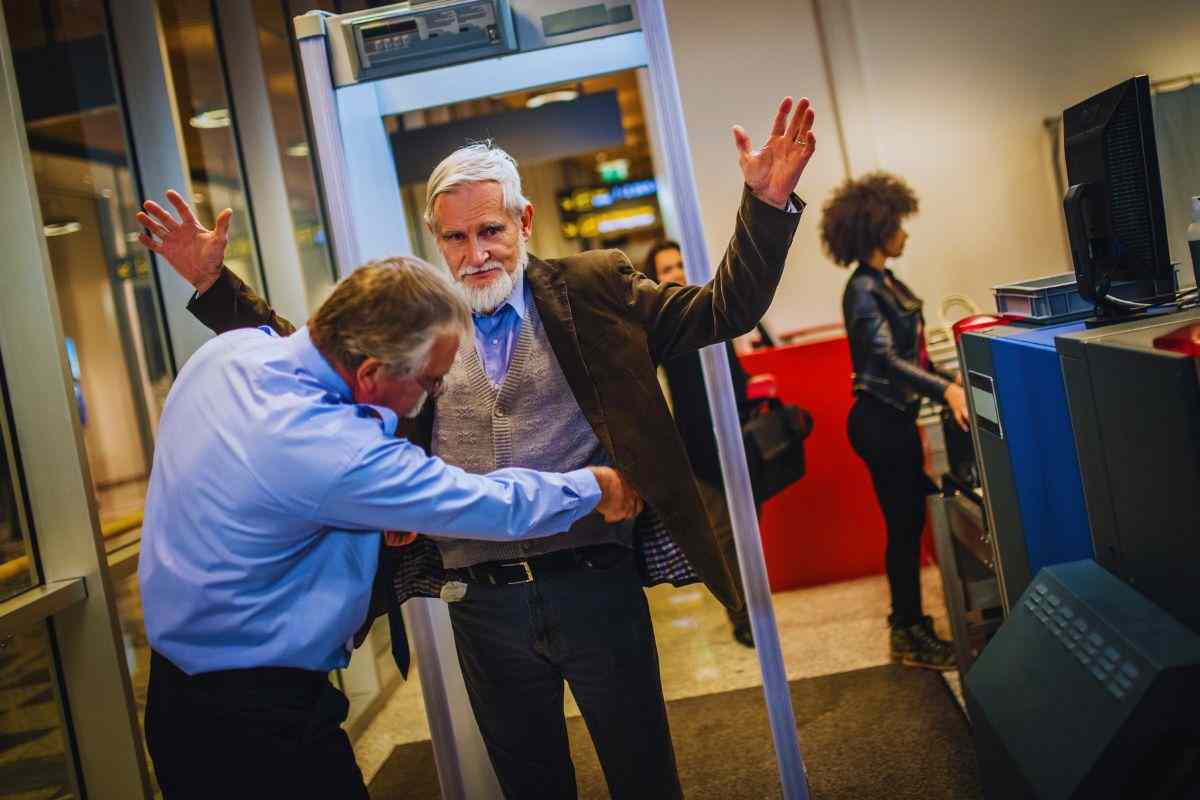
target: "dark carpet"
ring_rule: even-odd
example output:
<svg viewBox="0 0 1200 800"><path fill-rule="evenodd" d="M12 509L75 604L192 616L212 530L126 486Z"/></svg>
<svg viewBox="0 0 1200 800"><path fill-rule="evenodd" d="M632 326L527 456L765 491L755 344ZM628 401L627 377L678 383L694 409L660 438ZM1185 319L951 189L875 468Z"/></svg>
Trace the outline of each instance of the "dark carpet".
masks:
<svg viewBox="0 0 1200 800"><path fill-rule="evenodd" d="M790 683L801 748L807 769L812 800L973 800L981 797L968 723L947 686L938 673L889 665ZM781 796L763 697L759 687L669 702L669 716L684 793L689 800L759 800ZM372 799L438 800L440 796L429 741L397 746L369 786ZM581 800L608 797L604 779L583 721L578 717L567 720Z"/></svg>

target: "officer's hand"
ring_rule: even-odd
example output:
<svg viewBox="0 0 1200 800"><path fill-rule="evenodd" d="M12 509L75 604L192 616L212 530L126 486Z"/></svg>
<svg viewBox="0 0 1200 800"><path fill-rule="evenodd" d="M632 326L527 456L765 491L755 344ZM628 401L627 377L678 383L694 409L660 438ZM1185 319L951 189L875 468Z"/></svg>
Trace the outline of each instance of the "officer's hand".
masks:
<svg viewBox="0 0 1200 800"><path fill-rule="evenodd" d="M606 522L613 523L634 517L644 509L644 503L639 495L618 472L608 467L590 467L597 480L602 493L600 501L594 510L601 514Z"/></svg>
<svg viewBox="0 0 1200 800"><path fill-rule="evenodd" d="M416 535L414 532L390 531L383 531L385 544L389 547L403 547L415 541Z"/></svg>

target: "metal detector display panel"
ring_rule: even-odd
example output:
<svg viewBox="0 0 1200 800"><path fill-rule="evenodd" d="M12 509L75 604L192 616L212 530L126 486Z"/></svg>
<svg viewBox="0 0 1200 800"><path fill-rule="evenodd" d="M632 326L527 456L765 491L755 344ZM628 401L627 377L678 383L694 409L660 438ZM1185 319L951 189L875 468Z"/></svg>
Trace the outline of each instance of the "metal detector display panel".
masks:
<svg viewBox="0 0 1200 800"><path fill-rule="evenodd" d="M340 28L342 47L334 50L335 83L340 86L356 81L410 73L510 53L517 49L508 0L442 0L410 7L406 4L392 8L339 18L335 25Z"/></svg>

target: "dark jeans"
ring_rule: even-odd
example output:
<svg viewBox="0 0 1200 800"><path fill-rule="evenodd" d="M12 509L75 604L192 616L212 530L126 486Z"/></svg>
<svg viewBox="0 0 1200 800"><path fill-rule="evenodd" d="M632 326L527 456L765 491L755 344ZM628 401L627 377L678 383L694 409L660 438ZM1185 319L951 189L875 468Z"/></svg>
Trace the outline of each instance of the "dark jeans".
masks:
<svg viewBox="0 0 1200 800"><path fill-rule="evenodd" d="M347 716L348 700L329 682L327 673L285 668L266 668L220 671L189 676L157 652L152 652L145 720L146 743L165 800L213 798L320 797L367 800L368 795L348 737L340 726Z"/></svg>
<svg viewBox="0 0 1200 800"><path fill-rule="evenodd" d="M533 582L504 586L470 585L465 598L448 606L469 698L504 794L511 800L573 800L577 794L564 713L564 679L571 688L592 738L613 799L681 797L663 696L656 647L645 593L630 549L614 546L585 565L544 573Z"/></svg>
<svg viewBox="0 0 1200 800"><path fill-rule="evenodd" d="M925 523L926 497L934 488L924 470L924 452L916 426L917 408L906 413L870 396L860 393L849 415L848 431L851 444L857 454L866 462L887 527L886 571L892 599L892 614L890 621L893 627L907 627L920 621L923 615L919 577L920 542Z"/></svg>

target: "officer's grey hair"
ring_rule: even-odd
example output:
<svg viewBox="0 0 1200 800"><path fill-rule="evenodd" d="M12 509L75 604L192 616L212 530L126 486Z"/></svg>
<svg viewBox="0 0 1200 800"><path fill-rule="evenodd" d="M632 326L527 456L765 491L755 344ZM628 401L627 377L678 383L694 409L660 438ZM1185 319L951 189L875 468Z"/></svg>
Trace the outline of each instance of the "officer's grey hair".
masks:
<svg viewBox="0 0 1200 800"><path fill-rule="evenodd" d="M309 323L310 336L315 346L327 357L351 373L368 358L377 358L395 375L416 374L425 368L434 342L440 335L449 334L461 337L471 332L473 326L471 312L461 288L449 276L446 271L414 257L393 257L369 262L340 282Z"/></svg>

